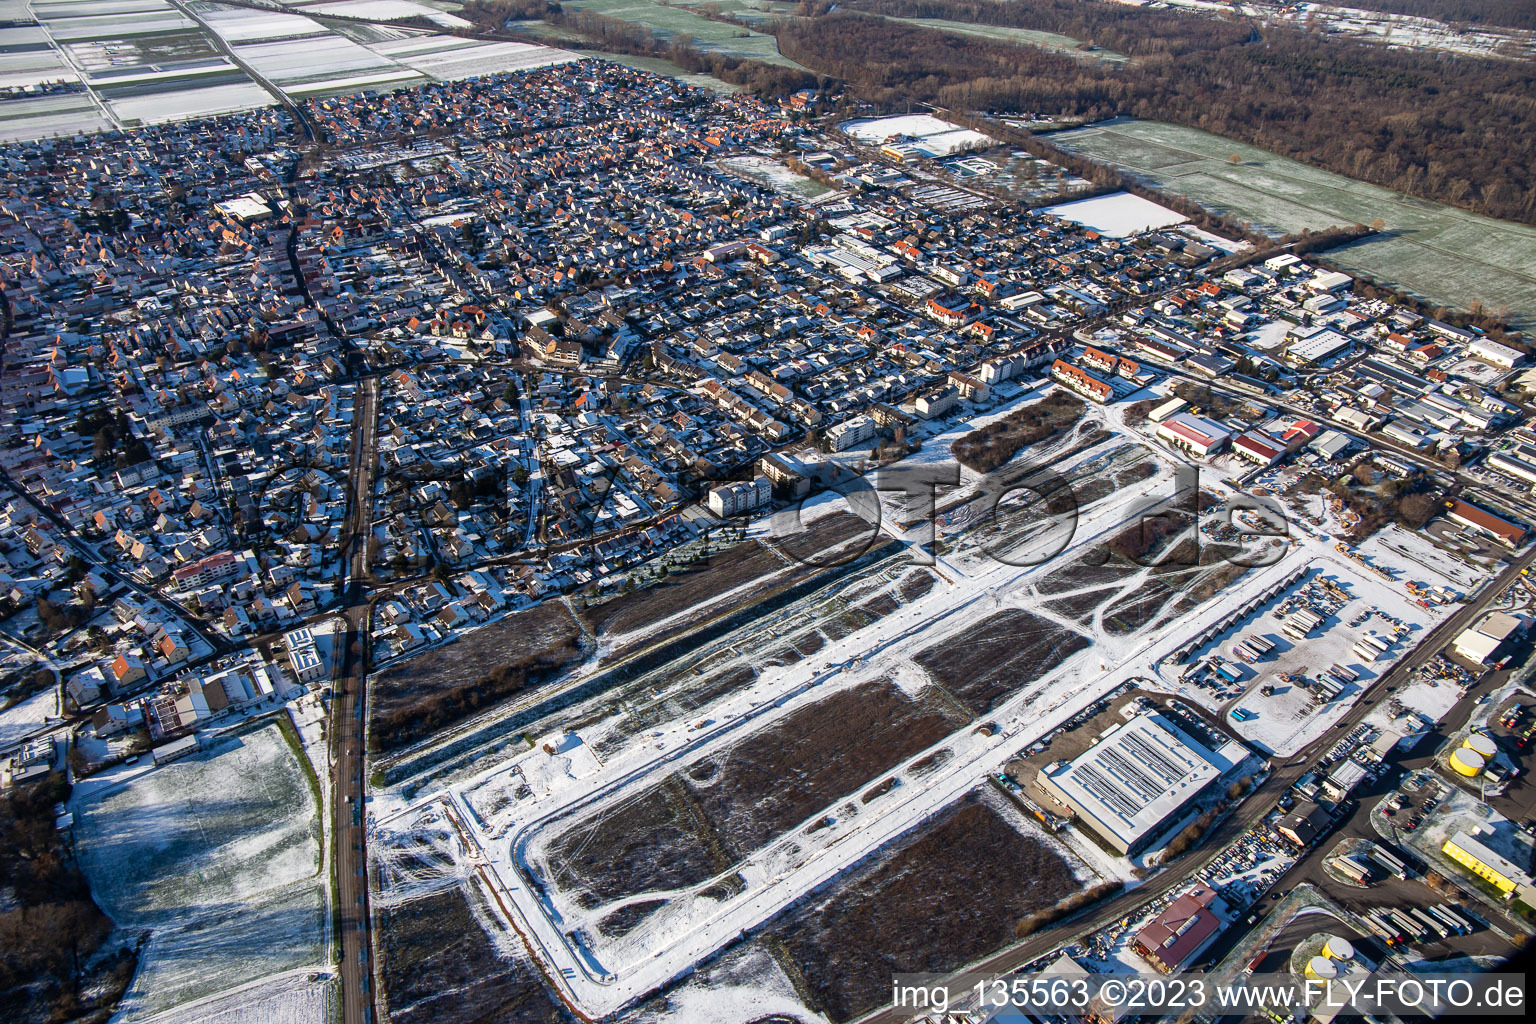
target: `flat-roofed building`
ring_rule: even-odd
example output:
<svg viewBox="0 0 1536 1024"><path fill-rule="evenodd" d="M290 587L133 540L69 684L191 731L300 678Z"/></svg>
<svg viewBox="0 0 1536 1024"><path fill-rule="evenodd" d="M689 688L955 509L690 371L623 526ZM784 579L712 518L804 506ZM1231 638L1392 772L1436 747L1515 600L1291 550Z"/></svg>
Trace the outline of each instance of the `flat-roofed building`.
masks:
<svg viewBox="0 0 1536 1024"><path fill-rule="evenodd" d="M1231 433L1211 421L1191 414L1179 413L1166 419L1158 427L1157 436L1172 446L1204 459L1226 447Z"/></svg>
<svg viewBox="0 0 1536 1024"><path fill-rule="evenodd" d="M1512 638L1516 637L1524 627L1523 619L1500 612L1494 612L1486 616L1475 626L1462 631L1453 642L1453 653L1460 657L1480 666L1496 660Z"/></svg>
<svg viewBox="0 0 1536 1024"><path fill-rule="evenodd" d="M1159 834L1183 815L1185 808L1247 755L1247 749L1231 740L1214 752L1185 733L1161 712L1141 713L1105 732L1094 746L1070 762L1058 762L1039 771L1038 780L1042 788L1076 813L1081 822L1121 854L1132 855L1146 848Z"/></svg>
<svg viewBox="0 0 1536 1024"><path fill-rule="evenodd" d="M1533 887L1531 875L1515 863L1466 832L1459 831L1445 841L1441 849L1444 854L1477 876L1492 884L1501 892L1507 894L1518 892L1523 900L1531 900Z"/></svg>

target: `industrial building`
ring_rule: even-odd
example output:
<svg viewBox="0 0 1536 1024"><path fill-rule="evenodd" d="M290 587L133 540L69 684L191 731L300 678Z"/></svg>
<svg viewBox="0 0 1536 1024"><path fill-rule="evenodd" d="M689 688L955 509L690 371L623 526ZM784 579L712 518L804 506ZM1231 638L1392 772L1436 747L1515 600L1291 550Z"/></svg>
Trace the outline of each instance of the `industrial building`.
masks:
<svg viewBox="0 0 1536 1024"><path fill-rule="evenodd" d="M1476 665L1482 666L1498 659L1523 630L1524 624L1520 618L1501 612L1495 612L1487 615L1476 625L1461 632L1453 643L1453 654Z"/></svg>
<svg viewBox="0 0 1536 1024"><path fill-rule="evenodd" d="M1181 818L1188 806L1249 754L1246 748L1230 740L1214 753L1190 737L1159 711L1140 714L1106 731L1095 745L1072 761L1051 763L1038 773L1040 787L1074 811L1082 823L1117 851L1130 857L1146 848L1158 834Z"/></svg>
<svg viewBox="0 0 1536 1024"><path fill-rule="evenodd" d="M1461 500L1453 500L1446 514L1452 521L1498 541L1511 548L1517 548L1524 540L1527 532L1525 528L1510 522L1483 509Z"/></svg>
<svg viewBox="0 0 1536 1024"><path fill-rule="evenodd" d="M1139 932L1133 942L1133 948L1150 963L1164 973L1174 974L1185 966L1218 935L1228 923L1228 908L1216 891L1206 886L1198 886L1189 892L1182 894Z"/></svg>
<svg viewBox="0 0 1536 1024"><path fill-rule="evenodd" d="M1175 448L1183 450L1204 459L1224 448L1230 439L1230 433L1209 420L1191 414L1181 413L1170 417L1160 424L1156 436Z"/></svg>
<svg viewBox="0 0 1536 1024"><path fill-rule="evenodd" d="M1473 874L1491 883L1503 894L1517 893L1522 901L1529 903L1536 899L1530 874L1468 833L1459 831L1445 841L1442 850L1449 858L1466 868Z"/></svg>

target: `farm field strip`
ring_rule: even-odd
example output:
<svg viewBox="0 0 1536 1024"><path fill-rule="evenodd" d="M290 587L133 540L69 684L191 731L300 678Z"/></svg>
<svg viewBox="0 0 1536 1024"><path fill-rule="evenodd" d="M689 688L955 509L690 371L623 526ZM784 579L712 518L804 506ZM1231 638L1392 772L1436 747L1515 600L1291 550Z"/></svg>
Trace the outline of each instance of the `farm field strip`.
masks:
<svg viewBox="0 0 1536 1024"><path fill-rule="evenodd" d="M1053 144L1116 165L1154 185L1249 222L1276 234L1383 220L1385 232L1327 253L1339 265L1407 290L1435 304L1465 308L1475 300L1492 309L1508 304L1518 325L1536 325L1536 269L1529 255L1536 250L1536 228L1483 217L1313 168L1254 147L1195 129L1159 122L1119 119L1048 135Z"/></svg>

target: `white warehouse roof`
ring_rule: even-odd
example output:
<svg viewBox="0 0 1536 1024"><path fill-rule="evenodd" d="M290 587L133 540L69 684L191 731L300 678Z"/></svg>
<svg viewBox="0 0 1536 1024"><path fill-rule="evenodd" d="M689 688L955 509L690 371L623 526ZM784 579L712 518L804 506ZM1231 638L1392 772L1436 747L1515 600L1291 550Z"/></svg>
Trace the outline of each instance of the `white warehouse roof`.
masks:
<svg viewBox="0 0 1536 1024"><path fill-rule="evenodd" d="M1095 745L1064 766L1042 774L1044 780L1100 833L1124 850L1134 850L1179 815L1181 809L1246 755L1245 747L1230 741L1215 753L1189 737L1160 712L1139 715L1105 733Z"/></svg>

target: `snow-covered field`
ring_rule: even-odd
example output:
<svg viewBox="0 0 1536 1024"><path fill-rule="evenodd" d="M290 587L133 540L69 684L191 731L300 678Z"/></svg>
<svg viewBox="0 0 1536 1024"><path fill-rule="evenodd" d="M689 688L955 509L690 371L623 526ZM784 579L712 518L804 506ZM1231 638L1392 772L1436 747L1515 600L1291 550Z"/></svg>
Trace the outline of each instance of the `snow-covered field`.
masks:
<svg viewBox="0 0 1536 1024"><path fill-rule="evenodd" d="M1126 566L1095 578L1083 556L1147 512L1149 503L1177 497L1173 459L1111 408L1091 408L1072 431L1029 452L1086 496L1065 541L1029 524L1029 507L1021 502L988 519L962 514L982 481L967 470L943 497L942 549L930 559L928 528L898 496L865 492L807 503L802 523L850 510L932 566L918 571L897 557L875 560L834 585L528 727L533 744L500 744L441 773L416 774L410 789L383 790L373 796L372 825L394 884L429 887L481 873L547 973L585 1013L658 1012L650 994L915 828L1106 695L1127 684L1172 693L1222 712L1224 703L1179 682L1173 650L1308 567L1339 582L1350 595L1341 612L1307 646L1288 644L1264 671L1292 661L1308 673L1345 657L1360 633L1389 631L1380 614L1354 627L1346 624L1364 609L1381 609L1410 628L1392 652L1398 656L1450 608L1421 609L1402 590L1334 551L1332 537L1304 534L1271 545L1276 561L1241 573L1211 563L1177 574ZM1022 613L1089 644L1031 678L1019 679L978 717L866 778L847 778L846 792L765 840L739 847L728 828L707 860L674 877L665 872L617 895L561 872L586 843L610 843L628 815L670 829L683 819L656 811L707 794L737 757L762 757L764 737L858 687L894 687L910 701L956 700L920 656L945 648L992 615ZM1234 731L1260 747L1294 751L1323 733L1363 687L1319 709L1282 708L1285 695L1241 698L1260 718ZM1415 534L1387 532L1365 552L1371 564L1399 569L1400 576L1466 591L1467 573ZM826 601L852 593L879 596L885 611L822 638L805 657L779 660L766 653L838 618ZM938 465L959 435L1050 392L1032 388L1007 405L928 431L908 465ZM1048 839L1064 857L1098 878L1131 879L1127 862ZM1226 865L1224 880L1260 886L1280 865L1256 857ZM710 988L696 979L667 992L669 1016L692 1021L694 987ZM751 525L753 538L782 544L784 521ZM985 530L1007 536L1007 562L979 543ZM700 856L687 836L661 846L668 856ZM921 593L902 592L915 570L929 577ZM634 853L604 846L621 865L634 864ZM1227 589L1200 592L1196 583L1219 579ZM618 649L628 638L603 635L604 649ZM1208 478L1203 486L1225 498L1228 486ZM1359 666L1366 686L1380 667ZM730 998L718 1020L735 1020ZM713 685L733 672L740 681Z"/></svg>
<svg viewBox="0 0 1536 1024"><path fill-rule="evenodd" d="M863 142L878 144L893 136L921 138L955 130L957 126L928 114L909 114L869 120L853 121L840 126L845 133Z"/></svg>
<svg viewBox="0 0 1536 1024"><path fill-rule="evenodd" d="M847 122L840 127L844 133L863 142L878 145L893 137L922 140L924 149L934 156L944 156L985 145L993 141L989 136L969 129L964 129L931 115L921 114L909 114L876 119Z"/></svg>
<svg viewBox="0 0 1536 1024"><path fill-rule="evenodd" d="M1129 193L1121 192L1047 207L1042 211L1085 226L1109 237L1127 237L1147 231L1184 223L1187 218L1160 205Z"/></svg>
<svg viewBox="0 0 1536 1024"><path fill-rule="evenodd" d="M719 166L728 171L762 182L779 191L806 199L818 197L831 191L827 186L795 172L776 159L759 156L743 156L723 159Z"/></svg>
<svg viewBox="0 0 1536 1024"><path fill-rule="evenodd" d="M48 719L60 715L57 687L51 687L32 695L9 708L0 711L0 746L16 743L28 735L41 729L46 725Z"/></svg>
<svg viewBox="0 0 1536 1024"><path fill-rule="evenodd" d="M150 939L119 1019L139 1021L179 1005L213 996L268 976L325 964L328 933L318 811L302 768L275 725L269 725L238 736L220 738L212 748L160 767L133 766L77 789L74 805L78 854L97 901L122 929L149 931Z"/></svg>

